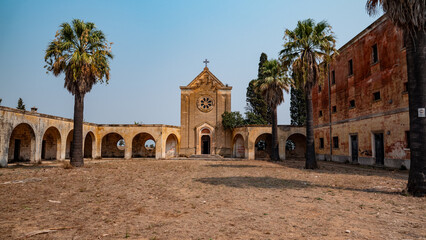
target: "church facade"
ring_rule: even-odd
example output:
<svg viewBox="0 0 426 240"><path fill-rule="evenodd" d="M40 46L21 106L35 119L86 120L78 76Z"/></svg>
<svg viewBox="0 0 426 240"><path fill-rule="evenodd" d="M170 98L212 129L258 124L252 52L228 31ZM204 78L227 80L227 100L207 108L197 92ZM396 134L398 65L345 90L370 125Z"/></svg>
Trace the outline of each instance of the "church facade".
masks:
<svg viewBox="0 0 426 240"><path fill-rule="evenodd" d="M203 154L222 155L231 155L231 131L224 130L222 126L222 114L226 111L231 112L231 91L232 87L226 86L210 72L206 65L202 72L192 81L186 86L181 86L181 125L180 129L181 136L180 153L186 155L199 155Z"/></svg>

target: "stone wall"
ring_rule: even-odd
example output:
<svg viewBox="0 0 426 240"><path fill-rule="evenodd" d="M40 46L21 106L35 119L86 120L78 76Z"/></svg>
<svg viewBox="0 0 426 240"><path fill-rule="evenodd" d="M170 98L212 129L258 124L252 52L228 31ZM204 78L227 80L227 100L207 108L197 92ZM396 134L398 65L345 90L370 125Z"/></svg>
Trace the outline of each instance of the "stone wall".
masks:
<svg viewBox="0 0 426 240"><path fill-rule="evenodd" d="M406 140L406 134L409 130L408 105L408 95L405 87L407 83L405 50L402 37L402 32L391 23L384 15L346 44L339 50L339 54L330 66L330 85L327 80L320 85L315 87L313 91L313 104L315 132L315 146L318 158L343 162L354 162L362 164L376 164L374 134L383 134L384 150L384 166L399 168L403 165L408 168L410 152ZM351 135L358 139L358 160L352 149ZM333 146L333 138L338 141L338 146ZM353 73L349 72L351 62ZM320 145L322 140L324 146Z"/></svg>

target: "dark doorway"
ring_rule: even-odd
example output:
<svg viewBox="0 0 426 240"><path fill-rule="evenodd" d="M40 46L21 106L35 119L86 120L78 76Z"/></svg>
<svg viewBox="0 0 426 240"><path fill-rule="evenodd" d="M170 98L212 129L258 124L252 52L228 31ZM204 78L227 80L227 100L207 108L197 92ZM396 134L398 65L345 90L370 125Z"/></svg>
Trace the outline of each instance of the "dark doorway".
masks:
<svg viewBox="0 0 426 240"><path fill-rule="evenodd" d="M376 164L380 165L384 165L384 144L383 133L375 133L374 136L375 150Z"/></svg>
<svg viewBox="0 0 426 240"><path fill-rule="evenodd" d="M46 140L43 140L42 143L42 147L41 158L44 159L45 159L46 151Z"/></svg>
<svg viewBox="0 0 426 240"><path fill-rule="evenodd" d="M21 140L19 139L15 139L14 152L14 159L12 160L17 161L19 161L20 155L21 144Z"/></svg>
<svg viewBox="0 0 426 240"><path fill-rule="evenodd" d="M358 161L358 139L357 135L352 135L350 136L351 142L351 150L352 162L357 163Z"/></svg>
<svg viewBox="0 0 426 240"><path fill-rule="evenodd" d="M210 154L210 136L206 135L202 136L201 140L202 144L202 154Z"/></svg>

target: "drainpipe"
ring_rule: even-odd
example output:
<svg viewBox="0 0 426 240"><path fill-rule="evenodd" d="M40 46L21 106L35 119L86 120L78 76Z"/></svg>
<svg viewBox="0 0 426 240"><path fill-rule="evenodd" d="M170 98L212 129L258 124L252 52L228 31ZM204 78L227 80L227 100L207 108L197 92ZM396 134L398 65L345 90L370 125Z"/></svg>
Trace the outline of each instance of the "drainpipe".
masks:
<svg viewBox="0 0 426 240"><path fill-rule="evenodd" d="M330 67L329 63L327 63L328 69L328 98L329 116L329 125L330 143L330 161L332 161L333 150L332 143L332 138L333 140L332 133L332 121L331 104L331 89L330 72Z"/></svg>

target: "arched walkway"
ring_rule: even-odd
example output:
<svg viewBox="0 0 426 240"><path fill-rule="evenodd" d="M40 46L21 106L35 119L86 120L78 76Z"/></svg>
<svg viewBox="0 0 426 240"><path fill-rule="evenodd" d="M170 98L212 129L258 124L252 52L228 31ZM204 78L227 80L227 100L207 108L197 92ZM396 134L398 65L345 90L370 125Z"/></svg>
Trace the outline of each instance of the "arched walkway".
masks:
<svg viewBox="0 0 426 240"><path fill-rule="evenodd" d="M65 157L66 159L70 159L72 155L71 148L72 148L73 140L73 130L72 130L68 133L66 141L66 153Z"/></svg>
<svg viewBox="0 0 426 240"><path fill-rule="evenodd" d="M43 160L47 160L60 159L60 155L61 137L59 130L55 127L49 127L46 131L43 136L42 142L41 159Z"/></svg>
<svg viewBox="0 0 426 240"><path fill-rule="evenodd" d="M124 158L124 153L125 143L123 138L120 134L116 133L110 133L108 134L107 134L102 138L101 155L102 158Z"/></svg>
<svg viewBox="0 0 426 240"><path fill-rule="evenodd" d="M177 135L171 134L167 137L166 144L166 157L168 158L173 157L177 157L179 153L178 150L179 148L178 144L178 140L176 136Z"/></svg>
<svg viewBox="0 0 426 240"><path fill-rule="evenodd" d="M256 141L255 142L255 159L270 159L270 155L272 150L272 134L268 133L264 133L257 137Z"/></svg>
<svg viewBox="0 0 426 240"><path fill-rule="evenodd" d="M155 140L151 134L147 133L139 133L133 138L132 143L132 157L135 158L155 158L156 154L156 144Z"/></svg>
<svg viewBox="0 0 426 240"><path fill-rule="evenodd" d="M84 158L93 158L94 147L95 143L95 137L93 133L91 131L87 133L85 138L84 141Z"/></svg>
<svg viewBox="0 0 426 240"><path fill-rule="evenodd" d="M240 134L238 134L234 137L233 142L233 157L238 158L245 158L245 150L244 139L242 135Z"/></svg>
<svg viewBox="0 0 426 240"><path fill-rule="evenodd" d="M35 134L33 129L30 125L25 123L21 123L15 127L11 134L9 141L8 162L29 161L34 161L35 157L35 150L36 146L35 141Z"/></svg>
<svg viewBox="0 0 426 240"><path fill-rule="evenodd" d="M286 159L293 158L303 158L305 157L306 149L306 137L300 133L296 133L291 135L287 138L286 145Z"/></svg>

